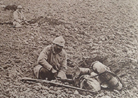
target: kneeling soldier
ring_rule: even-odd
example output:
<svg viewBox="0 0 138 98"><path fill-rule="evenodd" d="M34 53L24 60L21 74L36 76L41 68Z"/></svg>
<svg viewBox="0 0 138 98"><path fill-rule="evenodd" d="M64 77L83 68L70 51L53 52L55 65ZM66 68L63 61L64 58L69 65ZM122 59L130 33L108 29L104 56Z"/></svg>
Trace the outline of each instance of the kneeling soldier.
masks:
<svg viewBox="0 0 138 98"><path fill-rule="evenodd" d="M40 79L44 79L48 78L46 79L51 80L57 78L65 79L68 77L66 77L67 61L67 55L64 49L63 48L65 44L65 41L63 37L62 36L58 36L60 37L55 38L52 45L50 45L44 48L42 52L40 54L38 58L38 64L39 65L35 66L34 71L35 76Z"/></svg>
<svg viewBox="0 0 138 98"><path fill-rule="evenodd" d="M20 5L18 6L17 7L16 11L13 12L13 18L14 18L13 22L13 26L17 28L20 27L22 27L23 24L28 24L28 22L27 22L22 10L22 6Z"/></svg>

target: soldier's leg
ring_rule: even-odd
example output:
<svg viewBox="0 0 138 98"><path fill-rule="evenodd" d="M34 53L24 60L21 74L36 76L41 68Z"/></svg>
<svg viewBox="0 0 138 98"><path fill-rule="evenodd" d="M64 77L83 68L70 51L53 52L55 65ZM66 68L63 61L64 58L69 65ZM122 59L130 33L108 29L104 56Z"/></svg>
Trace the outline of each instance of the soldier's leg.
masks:
<svg viewBox="0 0 138 98"><path fill-rule="evenodd" d="M41 65L37 65L33 68L33 72L36 78L39 78L39 74L40 70L42 67Z"/></svg>
<svg viewBox="0 0 138 98"><path fill-rule="evenodd" d="M42 67L39 72L39 78L41 79L45 79L48 78L46 79L51 80L55 79L54 74L52 73L48 70L43 67Z"/></svg>
<svg viewBox="0 0 138 98"><path fill-rule="evenodd" d="M18 28L22 26L19 22L14 21L13 24L14 27Z"/></svg>

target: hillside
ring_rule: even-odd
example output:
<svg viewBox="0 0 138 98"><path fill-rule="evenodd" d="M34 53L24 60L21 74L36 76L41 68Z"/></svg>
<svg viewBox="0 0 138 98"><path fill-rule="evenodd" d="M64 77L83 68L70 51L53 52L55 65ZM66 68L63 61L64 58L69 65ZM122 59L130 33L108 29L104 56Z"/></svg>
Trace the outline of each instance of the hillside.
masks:
<svg viewBox="0 0 138 98"><path fill-rule="evenodd" d="M14 28L10 25L5 24L0 26L0 87L0 98L9 98L7 97L16 98L78 98L107 98L103 96L110 96L110 98L138 98L138 75L138 27L138 4L137 0L0 0L6 5L12 4L21 5L24 7L24 12L26 17L28 21L33 19L35 20L41 18L36 22L39 24L26 25L21 28ZM104 64L110 67L112 71L120 70L116 74L120 76L125 86L122 92L101 91L98 95L86 94L75 96L73 90L60 87L44 86L38 83L27 84L19 81L20 78L25 77L30 77L34 78L32 70L36 63L37 58L39 54L45 46L51 44L54 38L61 35L66 39L66 44L65 49L68 54L68 58L71 62L71 66L79 66L88 67L93 61L98 60ZM0 8L0 21L10 21L12 18L12 11L4 11Z"/></svg>

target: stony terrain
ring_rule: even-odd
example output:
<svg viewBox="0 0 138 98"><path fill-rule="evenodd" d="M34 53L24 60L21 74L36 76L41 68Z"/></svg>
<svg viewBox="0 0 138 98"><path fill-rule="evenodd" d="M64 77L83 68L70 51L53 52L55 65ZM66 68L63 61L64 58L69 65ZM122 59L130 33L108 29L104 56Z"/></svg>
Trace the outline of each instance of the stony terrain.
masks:
<svg viewBox="0 0 138 98"><path fill-rule="evenodd" d="M109 98L138 98L138 75L137 77L138 71L138 0L0 0L6 5L12 4L19 5L23 5L25 15L28 21L33 21L37 22L31 25L26 25L21 28L14 28L10 25L6 24L0 25L0 98ZM65 49L68 54L68 65L73 67L74 66L80 66L87 67L94 61L98 60L110 67L112 71L116 73L120 77L124 84L124 89L120 92L116 92L103 90L96 95L88 93L78 94L74 94L75 90L65 88L61 87L56 87L47 85L45 86L39 83L24 83L20 81L20 78L25 77L30 77L34 78L32 70L36 63L37 58L40 52L47 45L51 44L54 38L60 35L64 36L66 41L66 45ZM12 20L12 11L3 11L1 7L0 12L0 22L6 22Z"/></svg>

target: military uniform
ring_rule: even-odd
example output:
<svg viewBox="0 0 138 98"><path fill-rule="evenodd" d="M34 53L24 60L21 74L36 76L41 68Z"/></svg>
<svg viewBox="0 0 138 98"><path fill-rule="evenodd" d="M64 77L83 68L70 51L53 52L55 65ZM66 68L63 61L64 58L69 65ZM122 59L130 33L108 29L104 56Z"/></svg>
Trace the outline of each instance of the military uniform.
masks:
<svg viewBox="0 0 138 98"><path fill-rule="evenodd" d="M22 25L26 20L25 16L24 16L23 12L18 10L19 8L22 9L22 7L18 6L17 10L13 12L13 19L14 17L13 23L14 27L21 27Z"/></svg>
<svg viewBox="0 0 138 98"><path fill-rule="evenodd" d="M34 73L37 78L43 79L48 78L50 80L56 78L54 77L59 77L63 79L66 79L66 76L65 72L66 74L67 64L67 55L64 49L63 48L61 52L57 54L58 53L55 53L53 45L48 45L50 46L45 47L41 53L40 54L37 61L38 65L34 68ZM53 74L52 71L52 69L55 69L57 72L57 74Z"/></svg>

